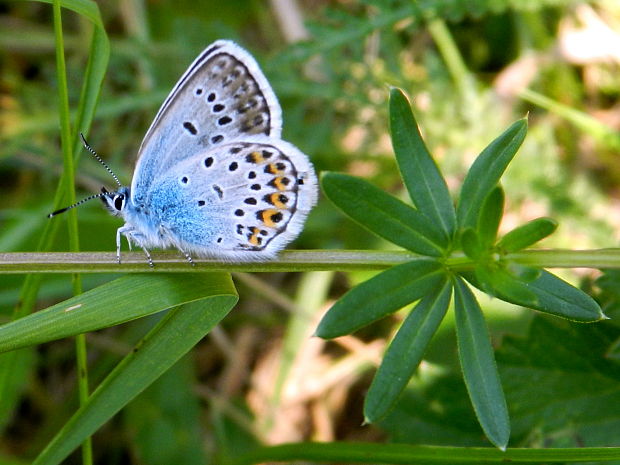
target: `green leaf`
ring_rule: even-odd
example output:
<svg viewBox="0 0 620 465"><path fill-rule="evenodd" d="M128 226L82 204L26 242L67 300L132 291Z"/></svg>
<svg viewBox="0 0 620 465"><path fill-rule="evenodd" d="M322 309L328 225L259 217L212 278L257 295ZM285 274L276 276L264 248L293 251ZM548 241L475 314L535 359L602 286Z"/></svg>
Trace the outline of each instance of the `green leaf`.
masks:
<svg viewBox="0 0 620 465"><path fill-rule="evenodd" d="M511 410L513 426L513 438L524 438L518 442L524 447L537 447L542 443L549 447L569 447L618 446L620 426L620 363L608 358L608 347L620 337L620 328L612 322L604 322L594 325L586 325L538 315L532 321L525 337L505 336L496 352L497 362L502 376L504 388Z"/></svg>
<svg viewBox="0 0 620 465"><path fill-rule="evenodd" d="M516 252L525 248L543 239L553 233L556 229L558 225L556 221L550 218L537 218L527 223L512 230L502 237L498 243L498 247L506 253Z"/></svg>
<svg viewBox="0 0 620 465"><path fill-rule="evenodd" d="M140 457L141 462L151 465L203 465L208 462L203 445L203 434L202 401L194 388L197 384L195 358L192 353L188 353L172 366L152 384L125 407L122 417L126 440L133 453Z"/></svg>
<svg viewBox="0 0 620 465"><path fill-rule="evenodd" d="M519 301L523 306L532 307L538 305L538 299L536 293L532 291L527 287L527 283L510 274L507 270L497 264L496 266L480 266L476 267L475 272L477 278L483 290L491 295L504 299L502 300Z"/></svg>
<svg viewBox="0 0 620 465"><path fill-rule="evenodd" d="M429 219L413 208L362 179L339 173L324 173L321 178L323 190L330 200L347 215L367 229L395 244L417 253L430 256L440 256L444 254L444 250L448 243L448 238L441 230L437 229Z"/></svg>
<svg viewBox="0 0 620 465"><path fill-rule="evenodd" d="M456 328L459 356L464 378L470 398L478 419L486 435L491 442L502 450L506 449L510 434L510 425L507 408L487 328L481 309L473 294L467 285L462 279L457 277L455 281L455 308Z"/></svg>
<svg viewBox="0 0 620 465"><path fill-rule="evenodd" d="M440 288L435 292L427 294L415 307L405 320L385 354L382 362L373 380L366 397L364 407L365 421L369 423L378 421L390 411L407 385L411 377L421 361L425 350L444 317L448 308L452 291L452 284L446 279Z"/></svg>
<svg viewBox="0 0 620 465"><path fill-rule="evenodd" d="M462 185L457 212L458 224L461 229L468 227L476 228L481 208L485 199L499 182L502 175L519 148L525 137L527 130L527 121L523 119L514 123L502 134L488 145L477 158L471 167Z"/></svg>
<svg viewBox="0 0 620 465"><path fill-rule="evenodd" d="M584 322L593 322L605 318L604 314L597 302L584 292L543 269L540 276L533 281L524 283L527 288L536 295L537 300L536 304L528 304L517 299L516 296L498 295L502 299L515 304L530 307L540 311L572 320Z"/></svg>
<svg viewBox="0 0 620 465"><path fill-rule="evenodd" d="M435 224L439 225L447 237L452 237L455 230L456 222L454 206L446 183L422 138L407 98L401 89L392 88L390 92L389 112L390 116L390 128L393 146L403 180L408 190L414 205Z"/></svg>
<svg viewBox="0 0 620 465"><path fill-rule="evenodd" d="M480 242L478 234L475 230L471 228L465 229L461 235L461 246L465 255L474 260L476 260L480 258L483 252L483 249Z"/></svg>
<svg viewBox="0 0 620 465"><path fill-rule="evenodd" d="M221 274L218 286L213 286L209 294L203 295L201 300L194 301L170 310L155 328L148 333L94 391L85 404L81 406L34 461L32 465L54 465L59 463L71 453L86 438L92 434L131 400L154 381L185 354L217 324L229 311L237 301L237 296L228 275ZM163 298L165 292L159 292ZM187 275L180 278L188 279Z"/></svg>
<svg viewBox="0 0 620 465"><path fill-rule="evenodd" d="M496 186L486 198L483 204L478 221L477 229L481 245L485 249L489 249L494 245L503 213L504 207L504 192L501 186Z"/></svg>
<svg viewBox="0 0 620 465"><path fill-rule="evenodd" d="M200 300L208 296L231 292L232 283L228 274L218 273L152 274L129 274L48 308L6 324L0 327L0 353L19 348L38 344L123 323L138 318L165 310L182 304Z"/></svg>
<svg viewBox="0 0 620 465"><path fill-rule="evenodd" d="M348 334L379 319L384 317L419 299L438 286L444 278L444 271L440 263L432 260L420 259L392 267L350 290L333 305L318 325L315 335L324 338L332 338Z"/></svg>
<svg viewBox="0 0 620 465"><path fill-rule="evenodd" d="M538 270L525 267L521 272L522 276L514 276L504 270L501 281L513 280L508 286L518 286L521 290L526 289L530 293L510 292L505 292L505 288L497 282L491 287L487 281L481 282L479 269L475 274L469 273L461 273L469 282L478 288L508 302L537 310L546 313L571 320L583 322L594 322L606 318L597 302L584 292L545 270ZM509 264L508 269L515 267ZM532 293L536 300L532 300Z"/></svg>

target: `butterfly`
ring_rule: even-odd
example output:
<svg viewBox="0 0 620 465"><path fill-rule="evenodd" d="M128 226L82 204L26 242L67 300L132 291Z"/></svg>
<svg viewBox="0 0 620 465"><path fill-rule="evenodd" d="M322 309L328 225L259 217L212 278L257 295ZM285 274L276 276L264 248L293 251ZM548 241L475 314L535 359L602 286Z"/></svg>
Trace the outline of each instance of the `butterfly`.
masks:
<svg viewBox="0 0 620 465"><path fill-rule="evenodd" d="M125 223L116 233L117 257L120 264L121 236L125 236L128 242L143 249L151 266L153 262L149 252L151 248L177 248L193 265L192 256L238 261L253 261L271 259L300 233L307 215L316 203L318 194L316 173L307 156L292 144L281 139L282 111L273 90L253 57L237 44L227 40L219 40L208 46L183 74L159 109L141 144L131 186L123 186L113 174L119 186L114 192L103 188L101 193L83 200L99 197L111 213L124 219ZM82 203L49 214L52 216ZM86 142L86 147L103 163Z"/></svg>

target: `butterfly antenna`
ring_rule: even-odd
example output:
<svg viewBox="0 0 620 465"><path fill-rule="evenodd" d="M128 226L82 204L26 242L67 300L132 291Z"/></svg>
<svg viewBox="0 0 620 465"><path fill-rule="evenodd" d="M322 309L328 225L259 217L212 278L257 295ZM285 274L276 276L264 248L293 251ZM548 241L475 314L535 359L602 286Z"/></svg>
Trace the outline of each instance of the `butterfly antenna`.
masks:
<svg viewBox="0 0 620 465"><path fill-rule="evenodd" d="M109 193L103 189L101 193L92 195L81 200L72 205L63 208L55 211L47 215L48 218L51 218L66 211L74 208L86 202L96 198L100 198Z"/></svg>
<svg viewBox="0 0 620 465"><path fill-rule="evenodd" d="M115 174L109 167L101 158L91 147L87 142L83 134L80 132L80 137L85 147L93 156L96 160L100 162L103 166L113 178L120 188L122 185L118 178Z"/></svg>

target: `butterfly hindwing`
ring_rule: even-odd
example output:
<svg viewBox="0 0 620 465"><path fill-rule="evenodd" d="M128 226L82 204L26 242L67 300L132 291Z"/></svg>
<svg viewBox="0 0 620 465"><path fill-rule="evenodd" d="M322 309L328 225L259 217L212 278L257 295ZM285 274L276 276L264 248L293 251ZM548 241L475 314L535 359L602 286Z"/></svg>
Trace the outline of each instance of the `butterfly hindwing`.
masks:
<svg viewBox="0 0 620 465"><path fill-rule="evenodd" d="M179 247L189 251L213 250L215 254L229 258L273 255L298 234L307 215L316 201L316 176L305 155L292 145L284 141L263 136L254 136L243 140L217 146L199 153L176 165L165 176L153 181L149 202L151 206L151 214L163 227L166 232L180 239ZM177 211L180 204L183 211Z"/></svg>

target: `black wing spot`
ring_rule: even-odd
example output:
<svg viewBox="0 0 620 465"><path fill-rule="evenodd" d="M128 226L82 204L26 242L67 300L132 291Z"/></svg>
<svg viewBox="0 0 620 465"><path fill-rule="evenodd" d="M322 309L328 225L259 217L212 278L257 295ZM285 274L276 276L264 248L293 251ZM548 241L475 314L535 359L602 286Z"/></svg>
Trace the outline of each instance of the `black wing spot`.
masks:
<svg viewBox="0 0 620 465"><path fill-rule="evenodd" d="M248 204L249 205L257 205L257 201L256 198L251 197L244 199L244 203Z"/></svg>
<svg viewBox="0 0 620 465"><path fill-rule="evenodd" d="M216 241L217 243L221 243L223 239L222 237L218 237Z"/></svg>
<svg viewBox="0 0 620 465"><path fill-rule="evenodd" d="M195 126L190 122L187 122L187 121L183 123L183 126L190 134L195 135L196 135L198 131L197 130Z"/></svg>
<svg viewBox="0 0 620 465"><path fill-rule="evenodd" d="M236 230L237 234L243 234L243 232L244 226L240 224L237 224L236 227L237 228Z"/></svg>
<svg viewBox="0 0 620 465"><path fill-rule="evenodd" d="M239 217L244 216L245 212L241 209L236 209L238 210L235 210L234 214Z"/></svg>
<svg viewBox="0 0 620 465"><path fill-rule="evenodd" d="M218 125L223 126L228 124L232 122L232 118L228 116L225 116L218 119Z"/></svg>
<svg viewBox="0 0 620 465"><path fill-rule="evenodd" d="M216 135L211 138L211 142L214 144L215 144L219 143L223 141L224 137L223 135Z"/></svg>
<svg viewBox="0 0 620 465"><path fill-rule="evenodd" d="M196 88L195 93L198 96L202 94L203 93L203 89L201 88Z"/></svg>
<svg viewBox="0 0 620 465"><path fill-rule="evenodd" d="M217 97L215 93L213 92L211 92L207 97L207 101L210 102L211 102L215 101Z"/></svg>
<svg viewBox="0 0 620 465"><path fill-rule="evenodd" d="M237 162L231 162L229 166L229 171L233 171L237 170L239 165L238 164Z"/></svg>
<svg viewBox="0 0 620 465"><path fill-rule="evenodd" d="M204 163L205 167L209 168L210 167L213 165L214 161L213 157L207 157L204 161Z"/></svg>
<svg viewBox="0 0 620 465"><path fill-rule="evenodd" d="M216 185L213 185L212 188L218 195L220 199L223 198L223 191L220 186Z"/></svg>
<svg viewBox="0 0 620 465"><path fill-rule="evenodd" d="M183 176L181 179L181 183L186 184L189 182L189 178L187 176Z"/></svg>
<svg viewBox="0 0 620 465"><path fill-rule="evenodd" d="M253 179L257 177L256 172L252 171L251 170L248 174L248 179Z"/></svg>
<svg viewBox="0 0 620 465"><path fill-rule="evenodd" d="M250 187L250 189L255 190L257 191L261 189L261 185L259 184L252 184Z"/></svg>
<svg viewBox="0 0 620 465"><path fill-rule="evenodd" d="M201 207L205 205L207 203L203 200L199 200L198 202L198 206Z"/></svg>
<svg viewBox="0 0 620 465"><path fill-rule="evenodd" d="M220 112L224 110L225 108L226 107L222 104L215 104L213 107L213 111L216 112Z"/></svg>
<svg viewBox="0 0 620 465"><path fill-rule="evenodd" d="M302 178L298 178L297 182L298 182L299 185L304 185L304 179Z"/></svg>
<svg viewBox="0 0 620 465"><path fill-rule="evenodd" d="M242 147L234 147L229 150L230 154L237 154L242 151Z"/></svg>

